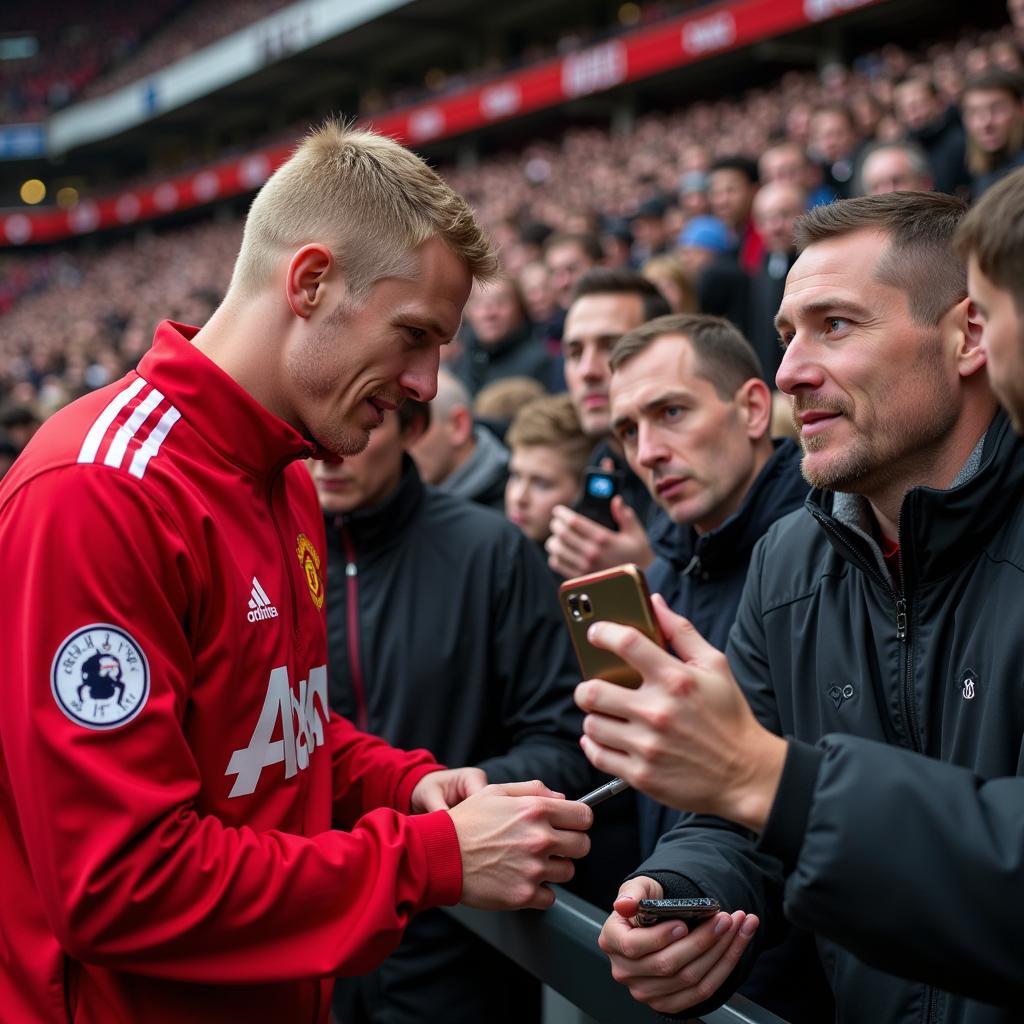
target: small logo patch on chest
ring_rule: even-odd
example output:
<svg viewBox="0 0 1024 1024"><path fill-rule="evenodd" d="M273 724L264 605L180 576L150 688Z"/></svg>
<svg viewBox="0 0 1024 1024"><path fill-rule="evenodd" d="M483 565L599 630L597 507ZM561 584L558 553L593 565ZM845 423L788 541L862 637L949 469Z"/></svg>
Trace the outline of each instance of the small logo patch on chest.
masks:
<svg viewBox="0 0 1024 1024"><path fill-rule="evenodd" d="M839 709L844 701L852 698L855 694L855 690L852 684L844 684L834 683L827 691L828 696L831 698L837 709Z"/></svg>
<svg viewBox="0 0 1024 1024"><path fill-rule="evenodd" d="M325 593L321 569L321 559L312 543L306 535L298 534L296 552L299 563L303 570L311 598L317 609L323 608Z"/></svg>
<svg viewBox="0 0 1024 1024"><path fill-rule="evenodd" d="M965 701L974 700L976 693L976 688L979 682L978 675L971 669L966 669L961 673L959 683L962 697Z"/></svg>

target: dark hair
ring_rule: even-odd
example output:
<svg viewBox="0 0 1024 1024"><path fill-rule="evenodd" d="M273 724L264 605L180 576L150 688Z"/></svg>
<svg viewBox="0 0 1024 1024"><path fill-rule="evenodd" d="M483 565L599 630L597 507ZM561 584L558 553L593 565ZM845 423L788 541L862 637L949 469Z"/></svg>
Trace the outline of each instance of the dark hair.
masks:
<svg viewBox="0 0 1024 1024"><path fill-rule="evenodd" d="M939 95L938 88L932 79L922 74L912 74L903 77L894 83L894 88L897 89L909 84L918 84L924 86L931 96L936 97Z"/></svg>
<svg viewBox="0 0 1024 1024"><path fill-rule="evenodd" d="M756 161L748 157L740 155L731 155L717 158L711 165L708 172L709 176L720 170L733 170L742 173L751 185L757 185L759 181L759 173Z"/></svg>
<svg viewBox="0 0 1024 1024"><path fill-rule="evenodd" d="M971 91L990 90L999 90L1009 93L1018 100L1024 99L1024 79L1020 74L1001 68L990 68L969 77L962 88L961 98Z"/></svg>
<svg viewBox="0 0 1024 1024"><path fill-rule="evenodd" d="M655 284L639 273L628 269L598 267L594 267L584 273L577 283L571 295L570 306L583 297L600 294L635 294L642 300L644 321L669 314L670 310L669 303Z"/></svg>
<svg viewBox="0 0 1024 1024"><path fill-rule="evenodd" d="M41 425L41 419L29 406L18 404L8 404L0 408L0 427L5 428L24 426L37 426Z"/></svg>
<svg viewBox="0 0 1024 1024"><path fill-rule="evenodd" d="M430 404L408 398L398 407L398 419L400 431L405 434L411 426L419 420L423 421L424 430L429 428L431 420Z"/></svg>
<svg viewBox="0 0 1024 1024"><path fill-rule="evenodd" d="M546 256L552 249L568 244L576 245L589 259L596 263L602 259L604 254L600 241L595 235L588 233L558 233L548 237L543 246L543 251Z"/></svg>
<svg viewBox="0 0 1024 1024"><path fill-rule="evenodd" d="M545 244L552 234L553 230L548 224L538 221L528 221L519 227L518 232L520 240L524 243L541 247Z"/></svg>
<svg viewBox="0 0 1024 1024"><path fill-rule="evenodd" d="M615 344L610 354L609 365L613 373L660 338L669 335L681 335L689 342L695 355L698 375L709 381L722 399L731 399L745 382L753 378L762 379L762 368L753 347L731 322L721 317L699 314L675 314L654 319L624 334Z"/></svg>
<svg viewBox="0 0 1024 1024"><path fill-rule="evenodd" d="M1018 310L1024 313L1024 170L1018 169L991 187L961 221L954 239L954 247L959 256L966 261L969 256L974 256L981 271L995 286L1010 293Z"/></svg>
<svg viewBox="0 0 1024 1024"><path fill-rule="evenodd" d="M816 243L864 230L875 230L887 234L889 242L876 267L876 279L906 292L911 315L918 323L935 324L957 302L966 297L966 273L963 262L953 249L953 236L967 208L962 200L942 193L903 191L843 200L813 208L796 220L795 235L798 252Z"/></svg>

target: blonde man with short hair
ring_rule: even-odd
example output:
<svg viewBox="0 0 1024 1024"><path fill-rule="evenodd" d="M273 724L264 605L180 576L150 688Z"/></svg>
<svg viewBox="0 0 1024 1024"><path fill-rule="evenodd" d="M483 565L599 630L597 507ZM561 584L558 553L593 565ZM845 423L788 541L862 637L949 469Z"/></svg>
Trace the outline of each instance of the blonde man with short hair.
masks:
<svg viewBox="0 0 1024 1024"><path fill-rule="evenodd" d="M324 615L325 528L304 458L339 459L365 449L372 430L407 397L428 402L435 392L440 347L456 334L473 279L493 275L496 260L465 202L419 159L393 142L331 121L308 137L255 198L228 296L202 330L164 321L137 371L65 408L46 423L0 487L0 568L23 583L0 598L9 637L0 757L0 865L6 884L5 933L14 938L0 967L0 1002L7 1018L39 1023L65 1018L205 1023L327 1021L332 975L365 972L395 948L412 913L457 901L481 907L545 907L586 849L590 811L532 782L489 787L479 768L445 769L424 752L399 752L328 713Z"/></svg>

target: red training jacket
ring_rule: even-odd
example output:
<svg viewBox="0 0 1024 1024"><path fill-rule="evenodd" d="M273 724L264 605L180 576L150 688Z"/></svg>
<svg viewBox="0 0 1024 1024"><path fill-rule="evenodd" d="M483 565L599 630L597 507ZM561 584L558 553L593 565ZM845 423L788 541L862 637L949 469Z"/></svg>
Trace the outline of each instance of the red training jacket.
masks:
<svg viewBox="0 0 1024 1024"><path fill-rule="evenodd" d="M459 899L462 881L458 840L447 812L404 817L414 784L438 766L427 752L401 753L327 713L323 521L309 475L298 460L312 448L189 343L196 329L165 322L137 372L69 406L46 422L0 486L0 616L6 632L0 725L0 879L0 1017L18 1024L74 1020L83 1024L326 1021L332 974L367 971L395 948L411 913Z"/></svg>

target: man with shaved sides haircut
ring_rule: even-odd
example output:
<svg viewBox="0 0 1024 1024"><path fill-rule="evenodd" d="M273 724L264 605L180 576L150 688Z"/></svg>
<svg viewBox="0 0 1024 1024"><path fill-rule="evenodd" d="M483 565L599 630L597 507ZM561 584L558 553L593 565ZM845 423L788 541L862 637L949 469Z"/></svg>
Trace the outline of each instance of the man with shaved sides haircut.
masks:
<svg viewBox="0 0 1024 1024"><path fill-rule="evenodd" d="M445 768L426 752L395 749L328 710L324 523L304 459L340 461L365 449L374 430L406 400L433 398L441 348L456 334L473 280L494 277L497 259L467 203L418 157L388 138L329 121L308 135L254 197L226 298L202 328L164 321L135 371L59 411L40 429L0 486L0 568L11 585L0 598L6 634L3 714L0 718L0 869L5 882L0 1000L4 1021L39 1024L71 1020L193 1024L327 1022L333 976L367 972L394 950L415 913L459 901L481 908L546 907L588 847L589 809L529 780L490 787L480 767Z"/></svg>
<svg viewBox="0 0 1024 1024"><path fill-rule="evenodd" d="M626 658L644 678L635 692L590 679L576 690L585 712L583 748L596 766L686 814L622 890L600 938L617 978L657 1011L699 1016L735 989L785 920L813 932L843 1023L1009 1024L1018 1019L1024 984L1020 963L1024 890L1024 706L1019 697L1024 652L1024 447L989 389L979 313L967 295L965 269L952 244L966 207L952 196L896 191L817 208L797 222L799 257L790 272L777 322L785 351L776 382L793 400L804 475L813 488L804 508L777 522L757 545L725 656L656 598L656 613L671 650L661 649L626 627L604 622L591 627L591 641ZM672 921L642 930L631 926L639 898L715 896L724 908L712 921L682 934Z"/></svg>

